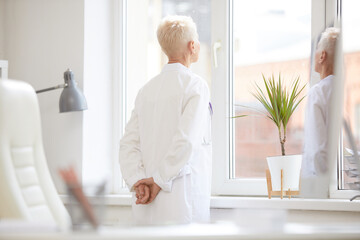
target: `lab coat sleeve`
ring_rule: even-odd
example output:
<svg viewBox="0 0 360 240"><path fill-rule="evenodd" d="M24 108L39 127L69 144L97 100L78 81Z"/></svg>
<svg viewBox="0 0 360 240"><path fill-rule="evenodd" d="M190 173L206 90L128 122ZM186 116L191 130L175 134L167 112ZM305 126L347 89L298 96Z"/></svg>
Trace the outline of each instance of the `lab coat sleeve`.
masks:
<svg viewBox="0 0 360 240"><path fill-rule="evenodd" d="M145 171L142 160L142 154L140 148L140 138L139 131L138 116L136 111L134 108L130 119L126 126L124 135L120 142L119 160L122 176L131 192L134 191L133 186L137 181L146 178Z"/></svg>
<svg viewBox="0 0 360 240"><path fill-rule="evenodd" d="M325 109L318 96L317 97L314 92L309 94L306 120L305 124L306 124L304 144L304 156L302 169L304 177L316 175L318 171L326 171L327 167L326 159L327 159L326 152L327 154L327 127L326 122L327 118Z"/></svg>
<svg viewBox="0 0 360 240"><path fill-rule="evenodd" d="M175 178L189 173L190 169L188 163L195 149L201 147L202 141L202 135L204 132L204 126L207 114L208 114L209 96L209 91L206 83L201 80L196 83L185 97L183 110L177 130L174 135L170 147L162 161L158 171L153 174L154 181L161 187L163 191L171 192L172 182Z"/></svg>

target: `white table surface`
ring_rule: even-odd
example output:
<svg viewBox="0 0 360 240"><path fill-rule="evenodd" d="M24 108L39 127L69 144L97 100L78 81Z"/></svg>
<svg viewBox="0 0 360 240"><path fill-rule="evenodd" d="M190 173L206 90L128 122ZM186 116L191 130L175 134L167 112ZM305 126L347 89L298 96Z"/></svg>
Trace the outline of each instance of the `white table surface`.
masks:
<svg viewBox="0 0 360 240"><path fill-rule="evenodd" d="M301 224L287 223L283 225L279 224L272 226L264 227L259 224L259 226L250 226L241 225L229 222L221 222L209 224L195 224L183 225L161 226L130 226L108 227L100 227L97 231L77 232L58 232L53 227L45 226L28 226L4 228L4 223L2 227L0 221L0 240L66 240L70 239L79 240L116 240L128 239L134 240L147 239L151 240L156 239L215 239L219 240L224 239L315 239L360 239L360 226L359 222L350 224L341 224L337 223L327 224Z"/></svg>

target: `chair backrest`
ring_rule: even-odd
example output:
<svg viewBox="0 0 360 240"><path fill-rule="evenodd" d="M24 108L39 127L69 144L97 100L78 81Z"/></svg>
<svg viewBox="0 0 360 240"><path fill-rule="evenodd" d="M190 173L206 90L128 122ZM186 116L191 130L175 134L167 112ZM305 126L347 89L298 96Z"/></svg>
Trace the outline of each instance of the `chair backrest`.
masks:
<svg viewBox="0 0 360 240"><path fill-rule="evenodd" d="M60 228L65 229L69 228L70 218L57 192L48 169L42 142L41 123L38 101L35 91L29 84L20 81L0 79L0 218L16 218L36 222L55 222Z"/></svg>

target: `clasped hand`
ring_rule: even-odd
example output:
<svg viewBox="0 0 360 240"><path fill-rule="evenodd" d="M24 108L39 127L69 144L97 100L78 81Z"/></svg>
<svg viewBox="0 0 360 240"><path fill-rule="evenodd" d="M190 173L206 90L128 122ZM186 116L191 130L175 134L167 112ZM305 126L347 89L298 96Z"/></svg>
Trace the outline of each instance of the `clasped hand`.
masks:
<svg viewBox="0 0 360 240"><path fill-rule="evenodd" d="M151 177L152 178L148 178L140 180L134 185L134 188L136 192L136 196L137 200L136 199L136 204L148 204L152 202L156 197L161 189L154 181L155 180Z"/></svg>

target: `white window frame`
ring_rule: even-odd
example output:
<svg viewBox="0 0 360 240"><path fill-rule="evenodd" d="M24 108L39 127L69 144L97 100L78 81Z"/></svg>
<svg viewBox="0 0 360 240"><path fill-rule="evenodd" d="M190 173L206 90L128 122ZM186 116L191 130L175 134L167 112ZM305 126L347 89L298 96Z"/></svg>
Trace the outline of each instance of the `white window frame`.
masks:
<svg viewBox="0 0 360 240"><path fill-rule="evenodd" d="M343 133L341 132L340 134L336 166L332 170L330 182L329 187L329 197L337 199L349 199L356 195L360 194L360 190L351 190L339 189L340 187L339 181L342 176L340 164L341 166L343 159ZM327 25L331 25L331 19L335 19L334 25L338 27L341 26L341 10L342 0L327 0L326 4L326 21Z"/></svg>
<svg viewBox="0 0 360 240"><path fill-rule="evenodd" d="M111 194L129 194L129 191L125 185L120 171L119 170L119 143L120 139L123 135L126 123L126 51L126 27L127 21L126 0L114 0L114 23L113 21L114 29L114 54L113 59L114 63L113 76L114 85L113 92L114 99L113 110L113 152L114 157L112 165L112 184Z"/></svg>
<svg viewBox="0 0 360 240"><path fill-rule="evenodd" d="M266 195L266 179L230 179L233 167L230 161L233 153L234 143L230 140L233 138L234 120L229 117L233 116L232 109L233 102L232 87L233 72L232 39L232 20L233 15L232 0L225 1L212 1L212 8L217 10L212 12L212 19L216 19L216 21L212 20L212 33L213 58L217 60L217 66L213 65L212 78L212 102L214 110L214 114L212 119L213 157L212 195ZM221 44L219 49L214 47Z"/></svg>
<svg viewBox="0 0 360 240"><path fill-rule="evenodd" d="M233 145L230 134L234 134L233 127L233 119L229 118L232 114L231 109L233 98L231 88L233 75L232 62L232 34L231 30L232 28L230 19L232 19L232 0L228 0L223 2L213 1L217 11L213 11L212 19L216 19L216 24L223 26L227 26L218 29L214 25L212 31L212 39L218 41L220 39L222 47L217 53L218 67L213 69L213 83L212 100L214 108L213 125L213 168L217 171L213 171L212 192L213 195L232 195L255 196L267 196L266 177L257 179L230 179L231 169L230 154L233 154ZM321 1L316 1L312 0L312 18L316 15L316 19L323 22L325 14L323 10L323 19L318 12L313 10L325 9L325 0ZM314 27L314 21L312 19L312 36L315 36L315 29L321 32L325 24ZM216 79L222 79L222 81L216 81ZM212 42L213 46L216 43Z"/></svg>
<svg viewBox="0 0 360 240"><path fill-rule="evenodd" d="M212 195L230 195L253 196L266 196L267 194L265 175L263 179L230 179L232 164L230 160L233 153L233 145L230 134L234 134L233 127L233 119L228 118L233 115L231 111L232 101L231 81L233 77L232 66L232 58L231 54L232 50L232 30L231 20L232 16L232 0L228 0L223 2L214 1L212 8L218 10L212 12L212 18L217 20L213 21L212 30L212 47L219 41L221 44L221 49L212 54L217 57L218 66L213 68L213 77L212 102L214 107L213 126L213 168ZM316 39L326 26L333 24L337 24L336 19L338 0L312 0L311 27L311 38ZM330 198L348 198L355 195L359 191L347 190L338 190L337 168L332 169L329 187L329 194ZM312 68L311 75L314 80L317 76Z"/></svg>

